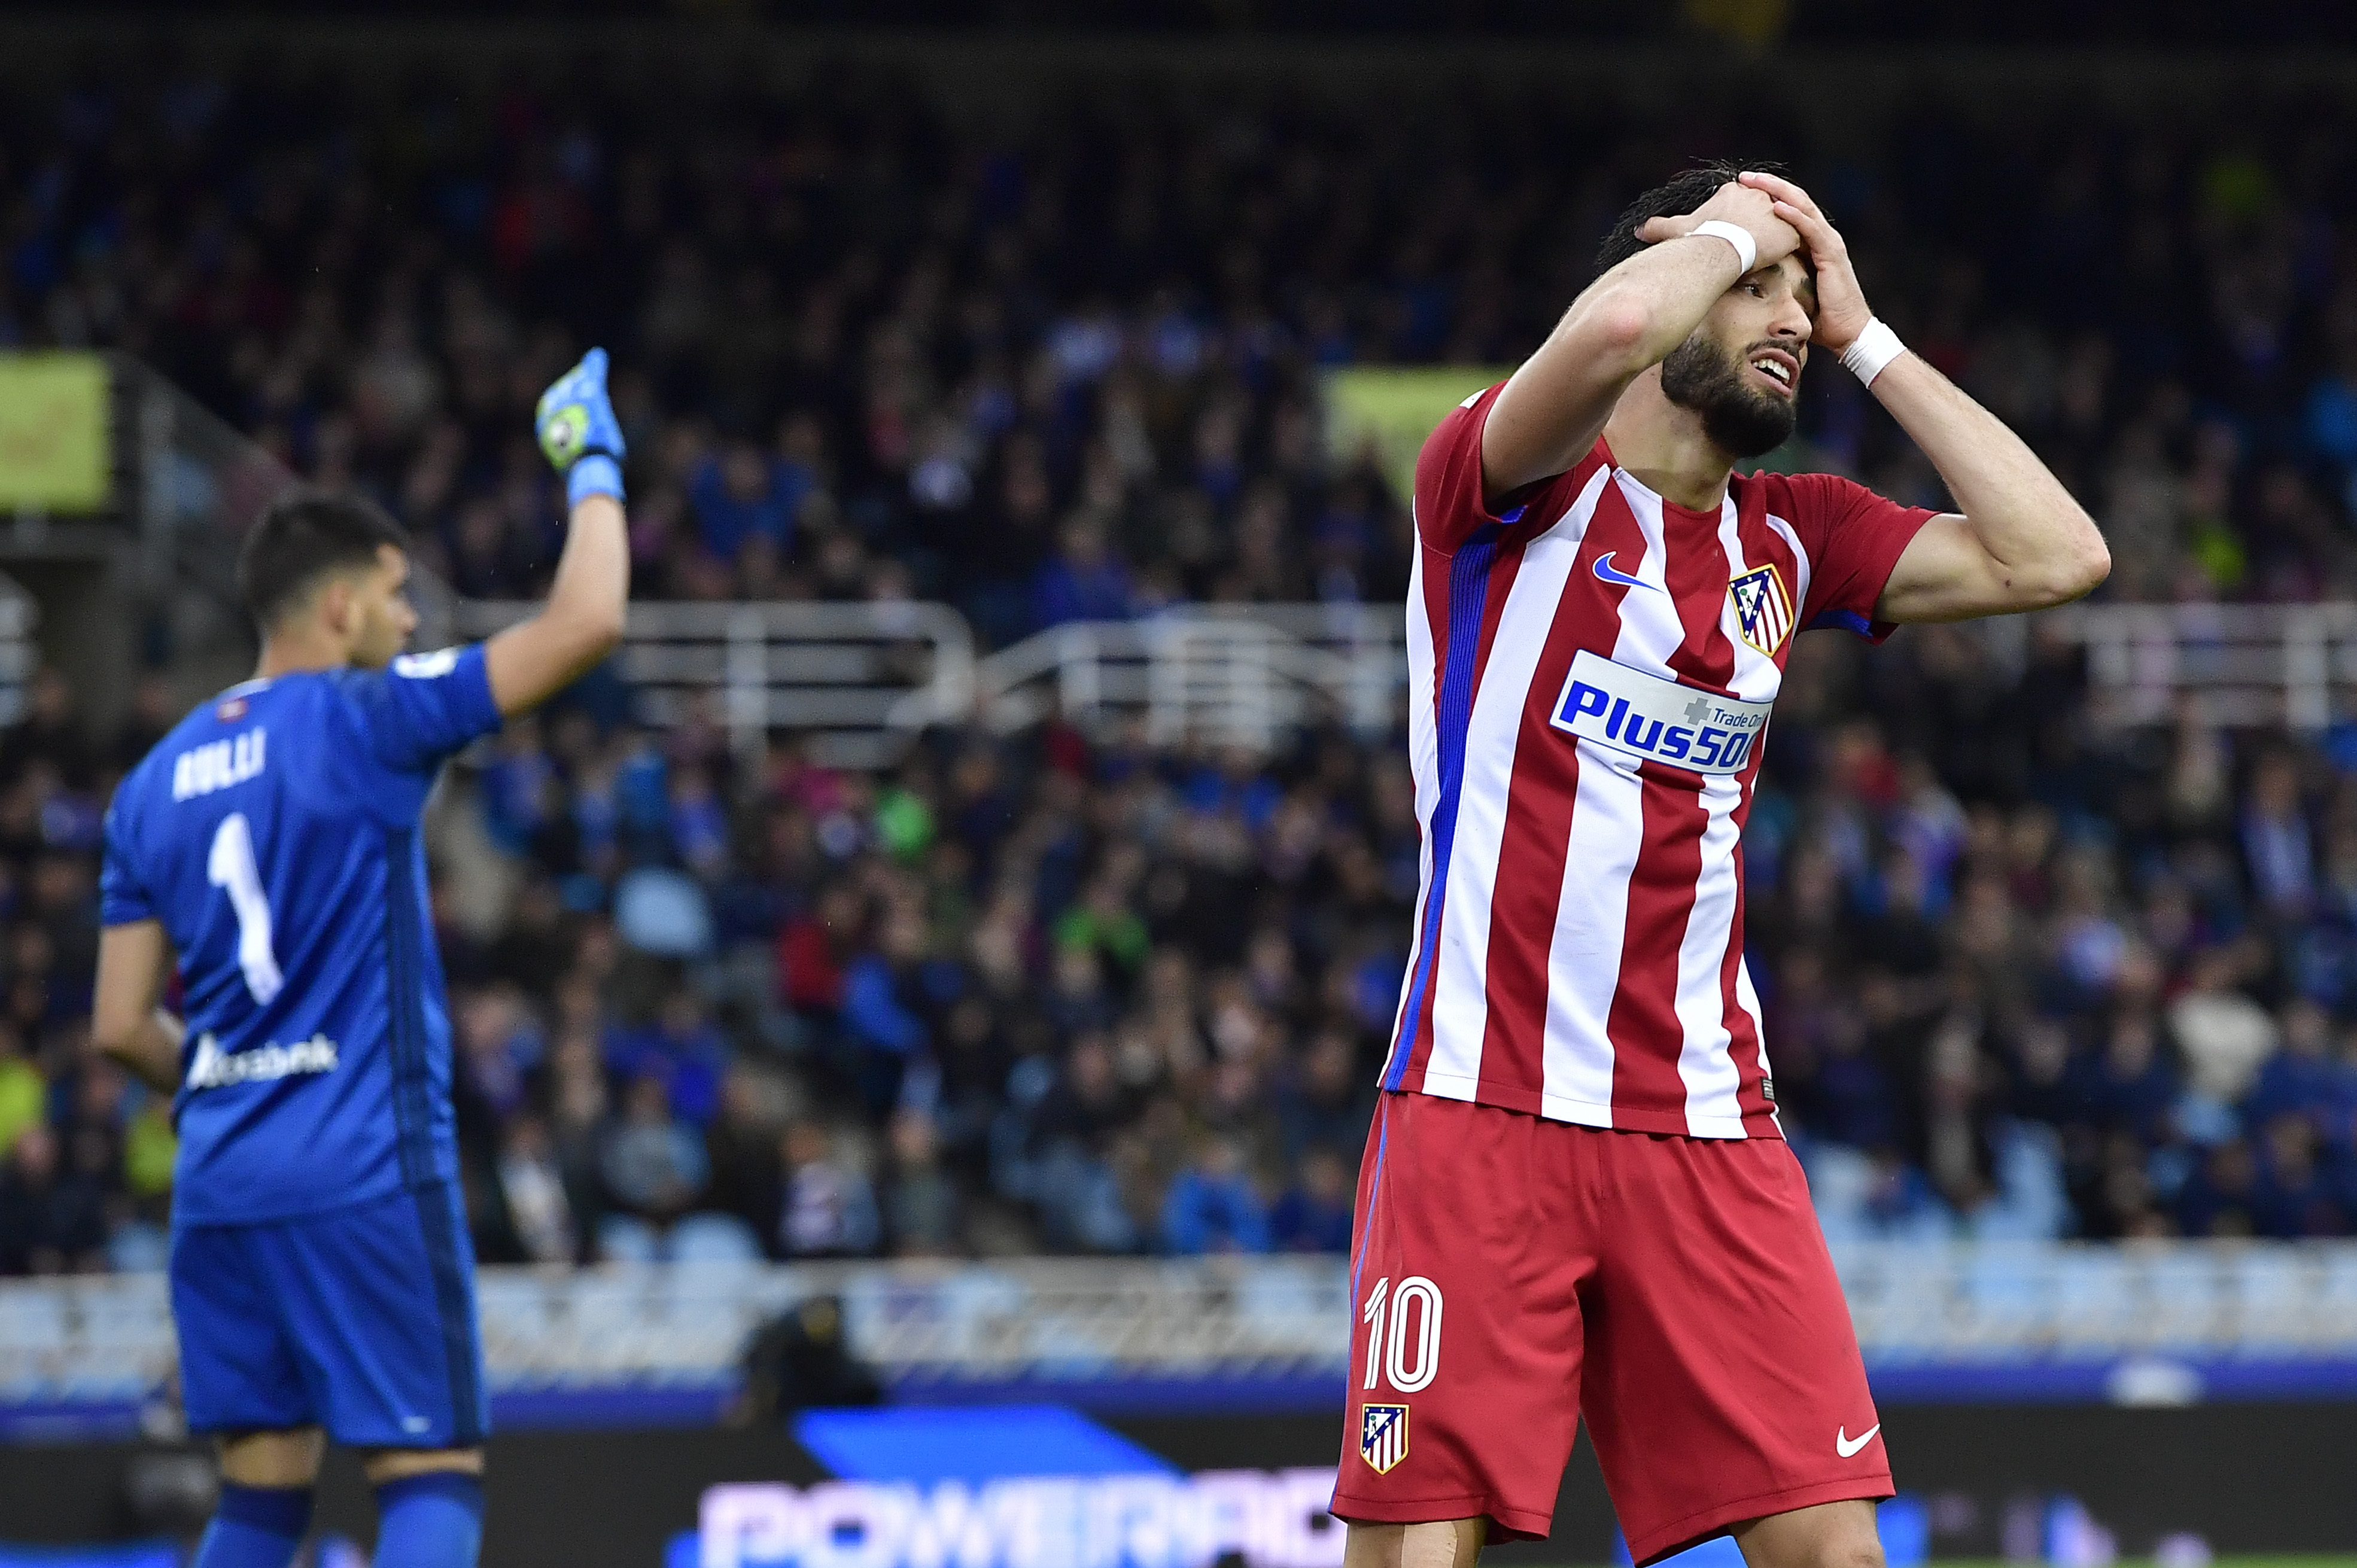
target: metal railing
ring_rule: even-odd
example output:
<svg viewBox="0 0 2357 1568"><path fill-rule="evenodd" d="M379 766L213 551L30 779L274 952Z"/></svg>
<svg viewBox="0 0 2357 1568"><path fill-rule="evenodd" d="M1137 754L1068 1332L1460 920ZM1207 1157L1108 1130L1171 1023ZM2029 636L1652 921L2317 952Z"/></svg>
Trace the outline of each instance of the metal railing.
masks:
<svg viewBox="0 0 2357 1568"><path fill-rule="evenodd" d="M1335 722L1378 737L1394 723L1405 678L1402 615L1391 605L1185 605L1140 620L1065 624L980 657L963 618L943 604L634 604L622 665L645 723L672 724L700 702L749 750L776 730L799 731L815 761L858 769L890 767L927 726L978 723L1008 735L1057 716L1096 733L1129 732L1157 746L1196 742L1265 748L1304 725ZM2077 644L2086 652L2091 723L2112 729L2172 723L2183 714L2204 725L2319 730L2357 713L2357 602L2300 605L2087 605L1980 623L1976 631L2003 675L2019 676L2033 639ZM456 636L483 636L530 610L524 604L462 603L451 614Z"/></svg>
<svg viewBox="0 0 2357 1568"><path fill-rule="evenodd" d="M729 1380L749 1333L791 1303L820 1293L841 1297L850 1347L896 1384L1342 1376L1351 1316L1344 1260L1321 1257L1162 1261L1109 1259L899 1263L617 1265L581 1271L487 1268L481 1272L482 1333L495 1388L716 1386ZM1930 1362L1992 1366L2149 1356L2272 1358L2303 1363L2357 1362L2357 1242L2180 1242L2121 1245L1847 1243L1834 1253L1868 1365L1885 1369ZM177 1355L160 1274L0 1282L0 1404L137 1399L165 1382Z"/></svg>
<svg viewBox="0 0 2357 1568"><path fill-rule="evenodd" d="M0 575L0 727L16 723L26 713L27 686L40 661L40 650L35 636L40 618L38 605L30 594L11 577Z"/></svg>
<svg viewBox="0 0 2357 1568"><path fill-rule="evenodd" d="M1384 729L1405 671L1397 607L1299 605L1179 607L1146 620L1074 624L1049 630L982 660L966 620L948 605L909 602L638 602L631 606L619 668L640 723L666 727L695 715L726 727L740 755L757 753L785 731L823 765L869 771L893 766L928 726L977 723L1010 734L1058 713L1092 730L1140 721L1156 745L1196 740L1266 746L1298 725L1336 719L1372 735ZM250 653L230 580L237 540L264 505L296 481L272 456L146 366L120 354L111 358L119 474L107 532L136 542L148 592L165 596L188 703L228 682ZM528 602L460 600L422 570L413 579L423 647L486 637L532 612Z"/></svg>
<svg viewBox="0 0 2357 1568"><path fill-rule="evenodd" d="M2273 605L2081 605L2050 611L2030 619L2036 634L2081 644L2086 650L2093 722L2109 728L2170 724L2182 713L2201 724L2232 727L2281 725L2298 731L2317 732L2357 709L2357 602Z"/></svg>
<svg viewBox="0 0 2357 1568"><path fill-rule="evenodd" d="M1002 734L1019 730L1055 714L1091 730L1142 723L1146 740L1163 746L1192 739L1266 748L1283 732L1318 722L1340 722L1364 734L1379 735L1388 726L1405 672L1401 614L1394 608L1357 605L1188 606L1140 621L1075 623L1044 631L985 659L977 671L977 699L984 720Z"/></svg>
<svg viewBox="0 0 2357 1568"><path fill-rule="evenodd" d="M966 621L944 604L888 601L750 603L637 602L630 607L619 666L641 723L669 726L699 711L728 730L739 753L759 752L775 731L793 732L814 762L860 770L891 767L926 727L979 723L1005 735L1059 714L1094 731L1138 722L1157 746L1192 740L1267 746L1287 729L1330 719L1374 735L1387 727L1405 671L1398 612L1369 606L1187 607L1141 621L1071 623L978 659ZM439 630L458 640L487 636L533 612L529 602L458 601Z"/></svg>
<svg viewBox="0 0 2357 1568"><path fill-rule="evenodd" d="M645 723L672 724L702 701L748 750L779 729L800 732L815 760L853 768L890 767L927 726L979 723L1009 735L1057 715L1098 734L1126 730L1158 746L1197 742L1265 747L1301 725L1336 721L1373 737L1391 726L1405 678L1402 615L1392 605L1185 605L1140 620L1065 624L981 657L964 620L947 605L876 604L634 604L622 666ZM2171 723L2183 712L2208 725L2319 730L2357 712L2357 602L2301 605L2077 605L2028 618L1995 618L1976 628L2002 673L2018 676L2033 639L2077 644L2086 650L2092 723L2110 729ZM483 636L529 611L522 603L460 603L450 614L454 636Z"/></svg>
<svg viewBox="0 0 2357 1568"><path fill-rule="evenodd" d="M710 603L640 601L630 606L619 666L640 723L666 728L699 713L727 730L739 755L759 753L775 730L799 735L812 760L828 767L869 770L891 766L925 725L971 714L975 704L976 660L968 623L946 605L898 601L835 603ZM451 610L451 634L461 640L485 637L531 614L536 605L511 601L459 601Z"/></svg>
<svg viewBox="0 0 2357 1568"><path fill-rule="evenodd" d="M1832 1249L1863 1348L1877 1359L1986 1359L2156 1353L2357 1357L2357 1246L2345 1242L2184 1242L2104 1245L2029 1242L1920 1247L1899 1243L1848 1243Z"/></svg>
<svg viewBox="0 0 2357 1568"><path fill-rule="evenodd" d="M1057 714L1092 730L1136 725L1157 746L1196 740L1264 746L1304 723L1339 721L1371 736L1387 728L1405 672L1398 605L1185 605L1141 620L1068 624L981 658L964 619L944 604L640 602L633 606L623 666L644 723L668 725L702 703L749 751L777 730L801 732L815 761L860 769L891 766L927 725L979 723L1009 734ZM2086 649L2093 724L2115 728L2169 723L2184 712L2204 724L2317 731L2357 712L2357 602L2271 605L2085 605L1981 622L1976 630L2001 673L2019 674L2032 638L2062 639ZM144 364L112 354L117 476L107 532L136 540L150 593L168 593L179 663L190 670L192 703L246 655L245 631L228 583L234 542L263 506L294 479L274 458ZM529 611L522 603L457 601L422 574L416 584L426 639L484 636Z"/></svg>

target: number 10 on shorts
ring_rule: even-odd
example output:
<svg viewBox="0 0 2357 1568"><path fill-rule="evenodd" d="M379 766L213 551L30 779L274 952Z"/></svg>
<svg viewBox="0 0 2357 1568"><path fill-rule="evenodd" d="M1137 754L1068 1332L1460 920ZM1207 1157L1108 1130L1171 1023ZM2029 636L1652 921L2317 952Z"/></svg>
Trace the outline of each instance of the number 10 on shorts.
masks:
<svg viewBox="0 0 2357 1568"><path fill-rule="evenodd" d="M1444 1305L1438 1286L1423 1275L1402 1278L1394 1291L1388 1276L1374 1282L1361 1316L1368 1327L1363 1391L1377 1389L1379 1369L1394 1390L1405 1395L1426 1388L1437 1374Z"/></svg>

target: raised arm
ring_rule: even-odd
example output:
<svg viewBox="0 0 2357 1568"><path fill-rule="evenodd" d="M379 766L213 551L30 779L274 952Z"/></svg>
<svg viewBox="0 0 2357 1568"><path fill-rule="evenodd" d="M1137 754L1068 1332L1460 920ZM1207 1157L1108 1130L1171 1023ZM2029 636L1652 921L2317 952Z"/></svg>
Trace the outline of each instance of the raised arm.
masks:
<svg viewBox="0 0 2357 1568"><path fill-rule="evenodd" d="M1961 510L1926 521L1901 554L1876 606L1876 618L1893 622L1955 620L2047 607L2083 596L2103 582L2111 568L2108 549L2091 518L2022 439L1921 357L1896 349L1896 338L1885 337L1878 372L1867 363L1871 392L1933 464ZM1813 262L1819 306L1813 338L1844 358L1874 324L1841 237L1802 188L1771 175L1745 174L1743 182L1773 197L1775 213L1799 231Z"/></svg>
<svg viewBox="0 0 2357 1568"><path fill-rule="evenodd" d="M1955 620L2048 607L2083 596L2102 583L2110 571L2109 551L2091 518L2021 438L1924 360L1904 353L1875 379L1871 391L1933 463L1961 510L1928 521L1903 552L1877 605L1877 618L1895 622Z"/></svg>
<svg viewBox="0 0 2357 1568"><path fill-rule="evenodd" d="M1497 395L1483 432L1483 478L1488 499L1494 502L1528 485L1570 469L1590 450L1625 388L1688 338L1720 295L1759 267L1771 266L1799 247L1799 234L1777 214L1768 193L1731 181L1692 214L1651 220L1636 231L1648 247L1611 268L1579 295L1544 343L1517 371ZM1750 236L1754 252L1747 268L1734 240L1694 231L1709 221L1730 224ZM1693 237L1694 244L1663 242Z"/></svg>
<svg viewBox="0 0 2357 1568"><path fill-rule="evenodd" d="M118 1061L150 1086L167 1095L177 1091L180 1079L179 1059L184 1030L181 1021L156 1005L172 962L170 945L159 920L146 919L105 927L102 931L90 1044L100 1054Z"/></svg>
<svg viewBox="0 0 2357 1568"><path fill-rule="evenodd" d="M606 390L607 355L596 349L543 394L537 410L537 432L544 450L566 479L570 523L546 604L538 614L490 638L484 654L492 696L502 714L511 716L536 706L604 660L621 639L629 589L630 564L620 466L625 446Z"/></svg>

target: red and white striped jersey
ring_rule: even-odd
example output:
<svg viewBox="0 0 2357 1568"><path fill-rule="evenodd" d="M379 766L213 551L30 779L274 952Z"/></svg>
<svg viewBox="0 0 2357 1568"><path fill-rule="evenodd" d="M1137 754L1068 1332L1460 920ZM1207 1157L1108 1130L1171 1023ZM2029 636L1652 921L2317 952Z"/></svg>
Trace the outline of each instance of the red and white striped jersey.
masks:
<svg viewBox="0 0 2357 1568"><path fill-rule="evenodd" d="M1768 718L1796 628L1839 626L1878 640L1890 632L1871 612L1902 550L1929 516L1833 475L1736 477L1715 512L1669 503L1617 466L1605 444L1501 517L1485 510L1480 452L1494 386L1450 413L1426 442L1418 463L1414 507L1420 547L1407 602L1411 758L1422 841L1422 892L1384 1087L1491 1104L1591 1126L1715 1138L1780 1135L1757 996L1743 961L1743 861L1740 844Z"/></svg>

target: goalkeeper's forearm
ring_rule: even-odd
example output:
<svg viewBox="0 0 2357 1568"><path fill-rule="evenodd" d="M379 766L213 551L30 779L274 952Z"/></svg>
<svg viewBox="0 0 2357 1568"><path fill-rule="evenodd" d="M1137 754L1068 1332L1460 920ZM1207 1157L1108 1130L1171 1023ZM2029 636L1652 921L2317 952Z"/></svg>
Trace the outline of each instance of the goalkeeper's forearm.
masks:
<svg viewBox="0 0 2357 1568"><path fill-rule="evenodd" d="M571 507L566 542L559 559L542 619L557 621L579 639L584 661L576 675L604 658L622 638L629 594L630 564L626 516L619 496L599 492L586 495Z"/></svg>
<svg viewBox="0 0 2357 1568"><path fill-rule="evenodd" d="M630 559L625 516L619 499L602 492L586 495L571 508L567 535L545 607L533 617L494 636L486 646L486 661L493 695L502 713L511 715L533 707L603 660L621 639L629 590Z"/></svg>
<svg viewBox="0 0 2357 1568"><path fill-rule="evenodd" d="M100 1053L115 1061L150 1087L167 1096L177 1093L180 1081L180 1056L186 1027L179 1018L157 1007L131 1030L113 1037L93 1040Z"/></svg>
<svg viewBox="0 0 2357 1568"><path fill-rule="evenodd" d="M102 928L88 1042L97 1053L120 1063L145 1081L167 1095L177 1091L179 1082L179 1055L185 1033L183 1021L156 1005L174 962L171 945L160 921L152 918L117 922Z"/></svg>

